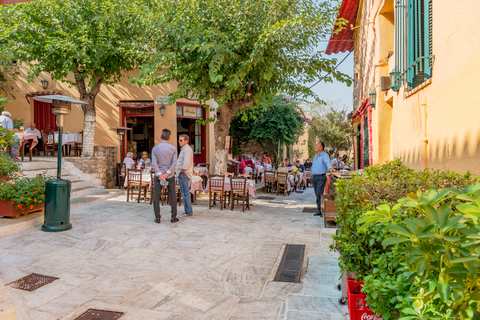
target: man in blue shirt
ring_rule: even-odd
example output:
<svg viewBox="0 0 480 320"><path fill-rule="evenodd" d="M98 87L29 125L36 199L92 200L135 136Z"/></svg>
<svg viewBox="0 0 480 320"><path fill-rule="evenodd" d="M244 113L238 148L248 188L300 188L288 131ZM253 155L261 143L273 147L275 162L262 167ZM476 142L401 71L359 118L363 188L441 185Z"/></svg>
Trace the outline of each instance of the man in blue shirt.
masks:
<svg viewBox="0 0 480 320"><path fill-rule="evenodd" d="M332 168L330 161L329 155L324 151L325 146L323 142L320 142L315 145L315 151L316 153L313 160L312 169L314 190L316 197L317 209L319 210L313 216L322 216L321 207L321 195L323 194L327 179L326 175L327 169L333 174L336 170Z"/></svg>
<svg viewBox="0 0 480 320"><path fill-rule="evenodd" d="M153 205L156 223L160 223L161 216L159 202L160 200L162 187L160 182L168 182L167 189L169 194L171 210L171 224L180 221L177 217L177 202L175 186L175 167L177 160L177 148L167 142L170 140L171 132L169 129L163 129L161 135L161 142L152 149L152 164L155 171Z"/></svg>

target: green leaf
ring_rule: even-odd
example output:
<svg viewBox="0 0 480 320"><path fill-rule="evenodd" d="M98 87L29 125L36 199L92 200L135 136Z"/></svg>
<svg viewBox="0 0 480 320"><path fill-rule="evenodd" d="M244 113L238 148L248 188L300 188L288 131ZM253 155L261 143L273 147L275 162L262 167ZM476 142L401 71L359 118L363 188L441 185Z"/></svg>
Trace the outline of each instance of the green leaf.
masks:
<svg viewBox="0 0 480 320"><path fill-rule="evenodd" d="M396 244L401 243L408 241L409 240L405 238L401 238L397 237L399 238L388 238L382 241L382 245L385 247Z"/></svg>
<svg viewBox="0 0 480 320"><path fill-rule="evenodd" d="M438 283L437 284L438 292L443 302L446 303L448 302L451 291L451 289L448 283L448 282L443 279L439 279Z"/></svg>
<svg viewBox="0 0 480 320"><path fill-rule="evenodd" d="M413 236L414 234L406 227L402 225L389 224L388 226L387 224L387 229L397 234L402 235L409 237Z"/></svg>

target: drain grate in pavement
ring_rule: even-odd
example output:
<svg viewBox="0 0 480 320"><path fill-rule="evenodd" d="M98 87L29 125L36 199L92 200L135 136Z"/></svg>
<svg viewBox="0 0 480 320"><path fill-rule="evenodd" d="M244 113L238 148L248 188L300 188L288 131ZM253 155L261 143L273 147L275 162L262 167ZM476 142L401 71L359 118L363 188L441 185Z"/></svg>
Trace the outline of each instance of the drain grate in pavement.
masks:
<svg viewBox="0 0 480 320"><path fill-rule="evenodd" d="M89 309L84 313L74 320L114 320L118 319L123 316L124 312L119 312L102 310L94 309Z"/></svg>
<svg viewBox="0 0 480 320"><path fill-rule="evenodd" d="M315 213L317 212L317 208L315 207L304 207L303 210L303 212L311 213Z"/></svg>
<svg viewBox="0 0 480 320"><path fill-rule="evenodd" d="M257 197L257 199L268 200L274 200L275 198L276 197L264 196L261 196Z"/></svg>
<svg viewBox="0 0 480 320"><path fill-rule="evenodd" d="M305 245L297 245L287 244L275 276L273 281L284 282L300 283L301 274L302 268L305 252Z"/></svg>
<svg viewBox="0 0 480 320"><path fill-rule="evenodd" d="M33 273L31 274L26 276L7 284L13 288L19 289L27 291L33 291L58 279L59 278L39 274Z"/></svg>

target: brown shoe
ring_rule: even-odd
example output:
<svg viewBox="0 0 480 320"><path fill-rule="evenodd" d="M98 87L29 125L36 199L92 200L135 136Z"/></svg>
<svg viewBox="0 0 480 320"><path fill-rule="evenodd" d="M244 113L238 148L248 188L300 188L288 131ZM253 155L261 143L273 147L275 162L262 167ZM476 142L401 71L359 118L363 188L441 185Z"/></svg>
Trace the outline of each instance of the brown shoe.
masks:
<svg viewBox="0 0 480 320"><path fill-rule="evenodd" d="M172 218L171 221L171 223L174 223L179 221L179 219L177 218Z"/></svg>

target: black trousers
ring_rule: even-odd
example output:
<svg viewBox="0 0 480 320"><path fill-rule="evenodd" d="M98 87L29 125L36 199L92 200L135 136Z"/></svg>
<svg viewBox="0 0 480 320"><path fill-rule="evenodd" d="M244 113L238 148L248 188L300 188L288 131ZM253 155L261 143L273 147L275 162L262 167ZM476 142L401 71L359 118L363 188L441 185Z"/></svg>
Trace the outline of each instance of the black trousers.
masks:
<svg viewBox="0 0 480 320"><path fill-rule="evenodd" d="M324 192L325 187L327 179L326 175L314 175L313 177L313 181L314 191L316 196L316 200L318 212L321 212L321 196Z"/></svg>
<svg viewBox="0 0 480 320"><path fill-rule="evenodd" d="M169 194L171 210L171 219L176 218L177 214L177 202L175 186L175 175L170 178L165 179L168 183L167 189ZM161 216L160 211L160 205L159 205L161 194L162 187L160 184L160 180L156 175L154 178L154 189L153 204L155 219L160 220Z"/></svg>

